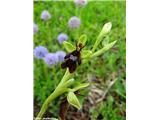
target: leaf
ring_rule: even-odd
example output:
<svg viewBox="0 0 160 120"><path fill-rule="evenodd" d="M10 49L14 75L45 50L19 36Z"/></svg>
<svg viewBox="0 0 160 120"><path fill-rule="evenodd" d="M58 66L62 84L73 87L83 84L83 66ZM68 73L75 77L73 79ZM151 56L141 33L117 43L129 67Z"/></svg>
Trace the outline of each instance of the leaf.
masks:
<svg viewBox="0 0 160 120"><path fill-rule="evenodd" d="M74 92L78 90L89 86L89 83L82 83L84 84L80 84L74 88L73 89Z"/></svg>
<svg viewBox="0 0 160 120"><path fill-rule="evenodd" d="M91 56L92 55L92 51L88 50L82 50L81 54L81 58L86 58Z"/></svg>
<svg viewBox="0 0 160 120"><path fill-rule="evenodd" d="M72 91L68 93L67 99L68 103L72 105L78 109L82 108L81 107L80 103L78 99L74 93L74 91L73 93Z"/></svg>
<svg viewBox="0 0 160 120"><path fill-rule="evenodd" d="M80 43L84 46L85 45L87 40L87 36L84 34L82 35L81 35L78 41L78 45Z"/></svg>
<svg viewBox="0 0 160 120"><path fill-rule="evenodd" d="M112 42L108 44L104 47L93 54L92 57L94 57L98 56L102 54L111 48L117 41L113 41L115 42Z"/></svg>
<svg viewBox="0 0 160 120"><path fill-rule="evenodd" d="M77 48L70 43L65 41L62 43L65 48L67 51L67 52L71 52L75 50Z"/></svg>

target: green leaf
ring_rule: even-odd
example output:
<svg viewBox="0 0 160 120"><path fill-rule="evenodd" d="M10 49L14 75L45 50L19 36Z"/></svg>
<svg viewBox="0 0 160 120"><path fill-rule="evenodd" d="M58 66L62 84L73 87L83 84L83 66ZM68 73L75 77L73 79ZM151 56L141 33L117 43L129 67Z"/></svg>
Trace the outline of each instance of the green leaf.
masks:
<svg viewBox="0 0 160 120"><path fill-rule="evenodd" d="M81 54L81 58L86 58L91 56L92 55L92 51L88 50L82 50Z"/></svg>
<svg viewBox="0 0 160 120"><path fill-rule="evenodd" d="M78 90L89 86L89 83L82 83L84 84L80 84L74 88L73 89L74 92Z"/></svg>
<svg viewBox="0 0 160 120"><path fill-rule="evenodd" d="M117 41L113 41L115 42L112 42L108 44L104 47L93 54L92 57L94 57L98 56L102 54L111 48Z"/></svg>
<svg viewBox="0 0 160 120"><path fill-rule="evenodd" d="M67 99L68 103L72 105L78 109L82 108L81 107L80 103L78 99L74 93L74 91L73 93L72 91L68 93Z"/></svg>
<svg viewBox="0 0 160 120"><path fill-rule="evenodd" d="M87 36L84 34L82 35L81 35L78 41L78 45L80 43L84 46L85 45L87 40Z"/></svg>
<svg viewBox="0 0 160 120"><path fill-rule="evenodd" d="M67 52L71 52L75 50L77 48L70 43L65 41L62 43L65 48L67 51Z"/></svg>

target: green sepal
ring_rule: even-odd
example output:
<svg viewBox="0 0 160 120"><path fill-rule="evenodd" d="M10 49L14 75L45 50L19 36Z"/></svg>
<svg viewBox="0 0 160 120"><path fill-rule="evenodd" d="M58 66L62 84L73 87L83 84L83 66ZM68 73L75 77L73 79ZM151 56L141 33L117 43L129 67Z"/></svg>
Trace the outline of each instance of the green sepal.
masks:
<svg viewBox="0 0 160 120"><path fill-rule="evenodd" d="M74 93L75 92L70 91L67 96L67 99L68 103L72 105L78 109L82 108L81 107L80 103L77 97Z"/></svg>
<svg viewBox="0 0 160 120"><path fill-rule="evenodd" d="M87 37L84 33L83 36L82 34L78 40L78 45L80 43L84 46L85 45L87 40Z"/></svg>
<svg viewBox="0 0 160 120"><path fill-rule="evenodd" d="M68 42L65 41L62 43L65 48L67 51L67 52L71 52L75 50L77 48L75 46Z"/></svg>

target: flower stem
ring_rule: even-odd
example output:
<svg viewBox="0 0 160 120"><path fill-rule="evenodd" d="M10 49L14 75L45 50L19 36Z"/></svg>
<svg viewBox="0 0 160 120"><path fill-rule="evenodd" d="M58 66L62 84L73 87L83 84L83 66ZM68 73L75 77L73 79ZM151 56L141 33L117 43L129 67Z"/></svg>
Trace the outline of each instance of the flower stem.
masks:
<svg viewBox="0 0 160 120"><path fill-rule="evenodd" d="M52 94L47 98L42 106L42 107L35 120L41 120L49 105L53 100L68 90L67 89L68 86L65 84L67 80L71 77L72 74L70 74L67 68L66 72L61 81Z"/></svg>
<svg viewBox="0 0 160 120"><path fill-rule="evenodd" d="M46 111L50 103L56 98L62 94L67 90L65 89L61 90L60 88L62 87L58 86L52 94L47 98L42 106L42 107L35 120L39 120L43 118L42 117Z"/></svg>

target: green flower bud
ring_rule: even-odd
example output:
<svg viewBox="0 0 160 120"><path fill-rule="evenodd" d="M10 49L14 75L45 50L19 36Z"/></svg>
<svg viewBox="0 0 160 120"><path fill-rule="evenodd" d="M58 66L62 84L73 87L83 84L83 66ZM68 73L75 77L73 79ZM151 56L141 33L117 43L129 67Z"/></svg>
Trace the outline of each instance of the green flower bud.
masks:
<svg viewBox="0 0 160 120"><path fill-rule="evenodd" d="M104 38L105 36L106 38L106 35L110 32L112 25L112 24L113 23L109 22L107 23L103 26L102 30L97 38L97 39L92 49L92 52L94 52L99 44Z"/></svg>
<svg viewBox="0 0 160 120"><path fill-rule="evenodd" d="M112 26L112 24L113 23L109 22L107 23L103 26L101 33L99 34L103 36L107 35L110 31Z"/></svg>
<svg viewBox="0 0 160 120"><path fill-rule="evenodd" d="M82 108L81 107L80 103L78 99L74 93L75 92L69 92L67 96L67 99L68 103L72 105L78 109Z"/></svg>

